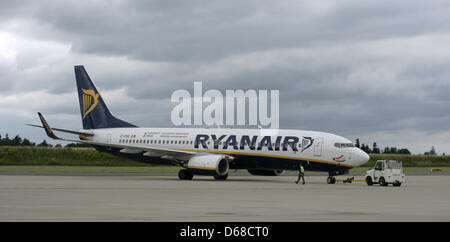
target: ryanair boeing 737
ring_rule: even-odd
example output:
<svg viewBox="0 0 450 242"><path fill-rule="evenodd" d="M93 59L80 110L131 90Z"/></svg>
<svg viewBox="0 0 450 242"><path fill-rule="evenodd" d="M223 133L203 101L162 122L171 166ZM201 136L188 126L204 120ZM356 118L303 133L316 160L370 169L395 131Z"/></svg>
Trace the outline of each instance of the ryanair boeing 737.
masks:
<svg viewBox="0 0 450 242"><path fill-rule="evenodd" d="M187 128L142 128L121 120L111 114L83 66L75 66L75 72L83 129L78 131L50 127L42 115L38 113L43 126L28 124L31 126L44 128L48 136L53 139L90 144L98 150L110 153L114 155L136 159L144 162L162 164L172 164L182 167L178 173L180 180L190 180L195 175L209 175L218 180L226 180L231 169L246 169L253 175L260 175L273 176L282 174L284 170L297 170L300 164L307 170L314 171L326 171L329 175L326 183L331 184L337 182L334 176L348 173L349 169L362 165L369 160L369 156L362 150L354 146L351 141L338 135L322 132L280 129L277 135L266 135L258 129L223 129ZM79 136L79 140L61 138L55 135L54 131L69 133Z"/></svg>

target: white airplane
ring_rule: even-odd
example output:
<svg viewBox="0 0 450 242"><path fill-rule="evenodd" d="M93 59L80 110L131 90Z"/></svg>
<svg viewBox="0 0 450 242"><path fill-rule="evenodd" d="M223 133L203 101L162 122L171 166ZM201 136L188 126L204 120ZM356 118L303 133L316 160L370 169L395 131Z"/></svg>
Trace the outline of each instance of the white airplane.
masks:
<svg viewBox="0 0 450 242"><path fill-rule="evenodd" d="M301 163L306 171L328 171L327 183L332 184L336 182L335 176L348 173L349 169L362 165L369 160L369 156L362 150L354 146L351 141L338 135L322 132L295 130L279 130L277 134L272 136L265 135L258 129L223 129L187 128L142 128L116 118L111 114L83 66L75 66L75 71L83 129L78 131L50 127L42 115L38 113L43 126L27 124L31 126L44 128L48 136L53 139L90 144L98 150L124 157L131 158L150 163L179 165L183 168L178 173L180 180L190 180L195 175L209 175L218 180L226 180L231 169L246 169L253 175L260 175L273 176L282 174L286 170L298 170ZM80 140L59 138L53 131L63 132L78 135Z"/></svg>

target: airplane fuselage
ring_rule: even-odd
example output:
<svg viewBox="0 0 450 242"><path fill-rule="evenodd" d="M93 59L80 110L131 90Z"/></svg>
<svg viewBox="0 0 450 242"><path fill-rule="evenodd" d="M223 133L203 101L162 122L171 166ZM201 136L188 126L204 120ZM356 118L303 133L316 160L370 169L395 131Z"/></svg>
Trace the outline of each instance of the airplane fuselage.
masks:
<svg viewBox="0 0 450 242"><path fill-rule="evenodd" d="M169 163L165 160L138 149L133 150L127 149L113 148L122 145L136 145L183 151L216 154L225 154L235 158L230 164L230 169L267 169L296 170L301 163L307 170L322 171L344 171L362 164L368 160L368 155L358 148L353 146L351 141L340 136L324 132L293 130L280 130L275 134L265 135L263 130L257 129L216 129L194 128L111 128L109 129L81 130L85 132L90 132L94 134L91 139L95 141L111 144L111 147L96 147L101 150L151 163Z"/></svg>

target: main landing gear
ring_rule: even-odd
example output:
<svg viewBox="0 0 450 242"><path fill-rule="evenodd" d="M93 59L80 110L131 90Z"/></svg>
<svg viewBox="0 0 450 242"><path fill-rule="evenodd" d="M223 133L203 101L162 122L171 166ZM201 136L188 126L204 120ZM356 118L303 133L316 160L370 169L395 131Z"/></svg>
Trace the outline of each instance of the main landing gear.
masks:
<svg viewBox="0 0 450 242"><path fill-rule="evenodd" d="M181 169L178 174L180 180L192 180L194 175L193 173L186 169Z"/></svg>
<svg viewBox="0 0 450 242"><path fill-rule="evenodd" d="M180 171L179 169L178 175L180 180L192 180L194 176L194 173L191 171L187 169L181 169ZM228 177L228 173L224 174L226 175L216 175L218 174L213 175L214 179L217 180L226 180Z"/></svg>

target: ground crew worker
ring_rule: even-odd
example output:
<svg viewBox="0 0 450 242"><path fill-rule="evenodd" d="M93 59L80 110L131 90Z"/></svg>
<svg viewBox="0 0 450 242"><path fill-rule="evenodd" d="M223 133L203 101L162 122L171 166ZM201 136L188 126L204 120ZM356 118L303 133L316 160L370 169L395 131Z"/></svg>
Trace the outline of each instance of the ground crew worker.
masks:
<svg viewBox="0 0 450 242"><path fill-rule="evenodd" d="M304 175L304 167L300 164L299 168L299 172L298 179L296 182L297 185L301 178L303 182L303 184L305 184Z"/></svg>

